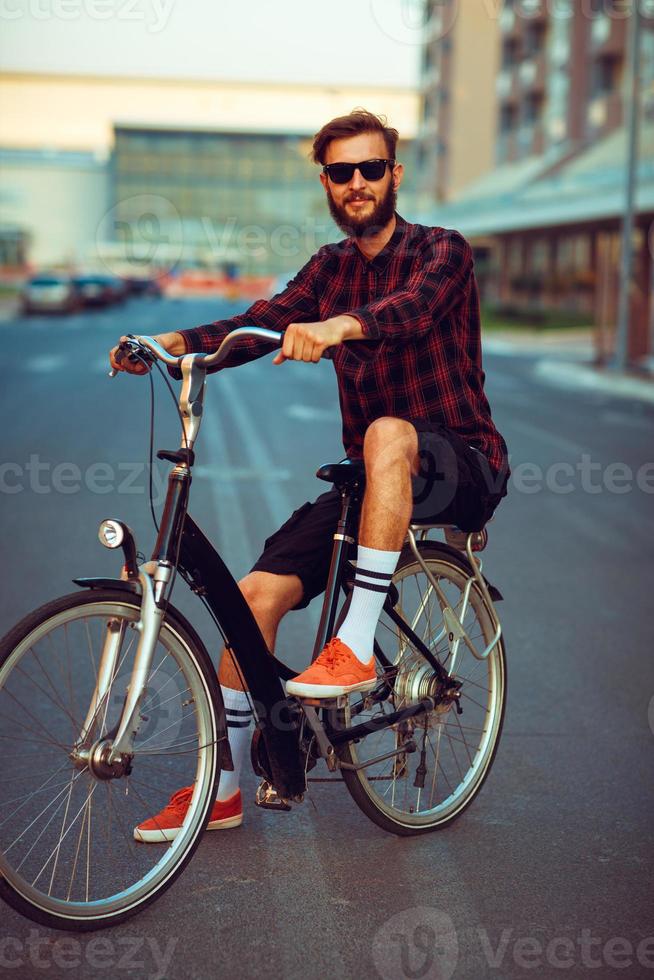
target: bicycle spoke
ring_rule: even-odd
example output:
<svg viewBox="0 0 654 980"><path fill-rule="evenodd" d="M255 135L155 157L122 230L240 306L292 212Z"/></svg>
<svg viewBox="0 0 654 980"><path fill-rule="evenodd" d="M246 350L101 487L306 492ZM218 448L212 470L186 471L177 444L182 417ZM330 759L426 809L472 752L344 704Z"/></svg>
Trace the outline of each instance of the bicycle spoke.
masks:
<svg viewBox="0 0 654 980"><path fill-rule="evenodd" d="M167 887L178 861L197 843L196 812L213 785L219 749L206 673L208 662L186 638L173 610L174 628L162 625L141 705L141 737L136 733L130 774L109 773L97 742L115 727L125 705L122 685L129 686L139 639L138 631L128 628L138 619L137 598L119 596L108 600L100 595L75 595L52 604L54 610L28 624L23 638L0 660L0 774L6 794L0 808L0 850L3 879L39 913L39 922L59 920L66 905L71 909L70 919L110 924L113 917L136 909L154 893ZM172 846L153 848L135 844L134 828L153 816L182 785L198 785L185 826ZM120 634L110 639L119 644L113 678L102 698L95 694L110 621L115 621ZM90 767L76 768L69 755L87 716L90 720ZM96 696L92 718L88 712Z"/></svg>
<svg viewBox="0 0 654 980"><path fill-rule="evenodd" d="M434 827L460 812L461 807L473 796L487 768L485 764L497 733L498 710L503 702L498 697L498 649L482 661L473 656L465 641L450 642L444 614L446 607L458 619L469 641L481 652L496 629L479 590L474 583L466 592L467 574L449 561L445 562L434 559L430 567L437 589L415 559L401 561L393 580L399 596L394 610L446 669L452 658L452 646L456 646L456 679L460 687L459 707L464 709L460 718L455 706L441 706L408 722L408 735L401 736L398 727L370 734L348 749L353 760L360 763L402 748L403 741L410 738L419 744L416 752L396 755L353 773L342 773L348 785L355 780L380 813L407 826ZM428 694L440 698L440 684L421 654L406 637L399 625L382 614L376 639L395 668L393 683L395 697L360 715L361 722L373 714L398 710ZM416 780L422 738L427 751L425 776Z"/></svg>

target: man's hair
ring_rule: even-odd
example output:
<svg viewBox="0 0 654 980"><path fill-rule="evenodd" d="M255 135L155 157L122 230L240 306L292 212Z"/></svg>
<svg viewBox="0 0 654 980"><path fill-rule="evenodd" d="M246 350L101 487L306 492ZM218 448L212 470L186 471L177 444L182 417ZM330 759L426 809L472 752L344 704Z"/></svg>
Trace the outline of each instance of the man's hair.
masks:
<svg viewBox="0 0 654 980"><path fill-rule="evenodd" d="M313 162L324 164L328 146L333 140L345 138L365 133L378 133L382 135L385 141L388 158L395 159L397 142L399 135L397 130L387 125L387 120L385 116L378 116L361 107L357 107L348 114L333 119L322 127L314 137L312 153Z"/></svg>

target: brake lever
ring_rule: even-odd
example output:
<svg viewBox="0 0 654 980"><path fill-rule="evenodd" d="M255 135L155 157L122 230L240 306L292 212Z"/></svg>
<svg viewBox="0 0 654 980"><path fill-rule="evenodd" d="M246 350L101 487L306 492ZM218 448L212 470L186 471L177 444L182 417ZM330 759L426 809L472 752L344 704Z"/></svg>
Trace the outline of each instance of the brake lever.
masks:
<svg viewBox="0 0 654 980"><path fill-rule="evenodd" d="M126 354L129 361L134 363L139 362L143 363L145 361L149 367L153 362L150 352L145 348L139 345L137 341L128 339L128 342L120 345L115 357L115 360L119 363L123 360ZM109 378L114 378L119 372L112 367L108 374ZM137 357L135 351L139 351ZM131 349L132 353L128 353Z"/></svg>

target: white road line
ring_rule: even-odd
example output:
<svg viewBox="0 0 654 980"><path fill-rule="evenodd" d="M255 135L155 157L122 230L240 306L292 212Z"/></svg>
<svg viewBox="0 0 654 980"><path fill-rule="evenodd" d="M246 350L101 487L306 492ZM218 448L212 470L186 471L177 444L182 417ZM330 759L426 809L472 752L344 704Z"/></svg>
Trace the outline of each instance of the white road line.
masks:
<svg viewBox="0 0 654 980"><path fill-rule="evenodd" d="M236 381L231 377L229 369L221 372L218 382L224 399L222 403L231 417L228 424L232 424L238 433L240 442L244 452L243 464L251 470L263 473L277 474L277 479L262 481L261 499L268 508L275 529L290 517L293 508L286 487L290 481L278 478L284 471L278 466L279 461L272 456L265 438L265 433L261 434L250 414ZM315 634L320 616L320 604L316 601L305 613ZM238 510L236 518L240 526L244 528L244 516L237 496L233 508ZM216 508L221 506L222 496L215 481L212 481L212 489L216 497ZM214 437L219 424L214 417L213 433ZM234 536L234 531L231 527L223 540L227 540L230 535ZM224 449L222 456L216 451L216 458L224 458ZM215 417L218 413L215 410L211 415Z"/></svg>
<svg viewBox="0 0 654 980"><path fill-rule="evenodd" d="M245 455L245 464L255 469L263 471L277 471L279 461L273 458L269 450L267 441L260 432L258 426L253 420L247 408L240 389L235 380L230 377L229 369L222 372L219 381L221 392L224 397L223 405L227 406L235 427L239 435L239 441ZM282 481L273 481L265 486L264 496L274 522L280 524L289 517L291 509L290 502ZM266 416L266 423L270 424L270 416Z"/></svg>
<svg viewBox="0 0 654 980"><path fill-rule="evenodd" d="M336 409L328 409L297 403L287 406L284 410L284 414L291 419L308 422L330 422L340 419L340 412Z"/></svg>
<svg viewBox="0 0 654 980"><path fill-rule="evenodd" d="M27 370L34 373L51 373L60 370L66 362L66 358L62 355L41 355L36 357L26 359L24 365Z"/></svg>
<svg viewBox="0 0 654 980"><path fill-rule="evenodd" d="M216 520L218 525L218 549L226 563L237 577L248 569L238 565L245 553L250 547L250 541L241 499L237 489L231 492L229 488L215 480L210 480L210 486ZM225 428L221 415L213 401L218 397L214 394L215 389L208 385L205 394L205 402L200 439L204 438L212 468L227 465ZM254 560L255 556L250 555L248 559Z"/></svg>
<svg viewBox="0 0 654 980"><path fill-rule="evenodd" d="M607 411L602 412L600 417L601 421L614 425L627 426L640 429L654 433L654 418L646 418L616 411Z"/></svg>
<svg viewBox="0 0 654 980"><path fill-rule="evenodd" d="M510 428L519 432L533 439L548 443L564 452L577 456L584 454L590 454L590 450L572 441L556 435L522 420L511 419Z"/></svg>

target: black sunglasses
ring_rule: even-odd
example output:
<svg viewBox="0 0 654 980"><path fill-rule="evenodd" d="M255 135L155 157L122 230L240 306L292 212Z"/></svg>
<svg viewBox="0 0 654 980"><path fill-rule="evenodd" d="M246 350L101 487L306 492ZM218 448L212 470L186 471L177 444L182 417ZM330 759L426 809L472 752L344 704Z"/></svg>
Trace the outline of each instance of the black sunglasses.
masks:
<svg viewBox="0 0 654 980"><path fill-rule="evenodd" d="M355 169L359 171L365 181L377 181L382 179L385 173L387 164L392 169L395 164L395 160L389 159L371 159L357 163L335 163L323 166L323 171L334 184L344 184L350 181L354 175Z"/></svg>

